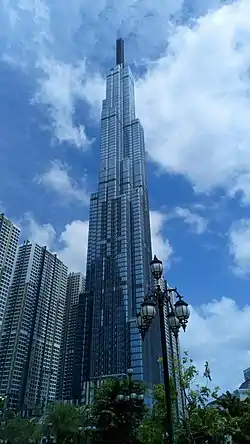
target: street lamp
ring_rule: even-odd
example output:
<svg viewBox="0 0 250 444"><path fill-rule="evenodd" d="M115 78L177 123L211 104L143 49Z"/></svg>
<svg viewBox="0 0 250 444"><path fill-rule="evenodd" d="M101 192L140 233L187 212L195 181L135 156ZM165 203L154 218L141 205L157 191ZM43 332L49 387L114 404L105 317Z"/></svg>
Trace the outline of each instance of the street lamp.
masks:
<svg viewBox="0 0 250 444"><path fill-rule="evenodd" d="M130 369L127 369L128 383L128 387L126 388L124 393L119 393L116 398L116 401L120 403L123 402L129 402L144 401L144 394L142 393L135 393L131 384L132 380L133 369L132 368L128 368Z"/></svg>
<svg viewBox="0 0 250 444"><path fill-rule="evenodd" d="M47 429L46 436L43 436L42 440L42 444L55 444L56 442L56 438L53 436L51 434L52 423L50 423L52 422L48 423Z"/></svg>
<svg viewBox="0 0 250 444"><path fill-rule="evenodd" d="M144 399L144 394L142 393L136 393L135 388L132 384L132 379L133 369L128 367L127 371L128 383L127 387L122 387L122 389L123 393L119 393L116 397L116 402L119 404L123 404L123 403L127 406L125 407L129 414L129 424L131 425L132 422L133 408L138 408L142 406ZM132 437L131 436L132 430L130 426L127 432L128 434L128 438Z"/></svg>
<svg viewBox="0 0 250 444"><path fill-rule="evenodd" d="M84 431L86 435L86 442L89 443L92 435L97 431L97 429L95 425L87 425L84 429ZM79 431L79 428L78 429Z"/></svg>
<svg viewBox="0 0 250 444"><path fill-rule="evenodd" d="M80 444L80 443L82 439L83 426L79 425L76 433L76 440L75 442ZM74 443L74 440L73 441Z"/></svg>
<svg viewBox="0 0 250 444"><path fill-rule="evenodd" d="M177 340L180 328L181 328L185 331L190 314L188 304L184 301L182 297L178 292L176 288L168 288L167 284L163 290L160 284L163 272L163 263L155 255L149 266L156 283L155 290L149 295L147 295L141 305L141 309L137 316L137 326L144 340L146 334L149 329L156 314L156 307L158 307L160 327L162 353L164 377L164 381L166 404L166 411L167 431L164 437L164 441L173 444L174 440L173 431L172 404L169 369L166 338L165 331L164 306L167 306L168 310L167 321L170 328ZM178 299L173 306L171 296L173 292Z"/></svg>

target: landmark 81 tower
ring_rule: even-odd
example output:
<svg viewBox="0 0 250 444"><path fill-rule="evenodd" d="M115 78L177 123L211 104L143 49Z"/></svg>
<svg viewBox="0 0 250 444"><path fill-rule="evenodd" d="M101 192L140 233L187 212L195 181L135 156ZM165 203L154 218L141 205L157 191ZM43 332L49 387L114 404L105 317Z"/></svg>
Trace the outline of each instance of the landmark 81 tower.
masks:
<svg viewBox="0 0 250 444"><path fill-rule="evenodd" d="M88 353L85 353L85 370L88 366L90 379L110 375L124 375L128 367L132 367L134 379L143 380L150 385L159 382L159 370L158 359L161 353L158 347L160 342L156 325L143 343L136 327L136 316L143 298L152 284L149 265L152 257L147 184L146 180L144 134L142 126L135 113L134 84L130 68L124 64L124 39L118 39L116 43L116 67L110 70L106 82L106 97L103 101L101 119L100 164L98 191L91 196L86 282L86 296L88 308L88 334L85 338L85 350L88 346Z"/></svg>

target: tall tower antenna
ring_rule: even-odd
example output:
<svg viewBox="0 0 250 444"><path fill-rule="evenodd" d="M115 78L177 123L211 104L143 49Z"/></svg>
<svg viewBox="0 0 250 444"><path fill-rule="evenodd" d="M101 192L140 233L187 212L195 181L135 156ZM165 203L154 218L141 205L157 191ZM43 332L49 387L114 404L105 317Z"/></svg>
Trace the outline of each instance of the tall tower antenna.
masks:
<svg viewBox="0 0 250 444"><path fill-rule="evenodd" d="M116 65L119 65L124 66L124 39L122 38L118 38L116 41Z"/></svg>

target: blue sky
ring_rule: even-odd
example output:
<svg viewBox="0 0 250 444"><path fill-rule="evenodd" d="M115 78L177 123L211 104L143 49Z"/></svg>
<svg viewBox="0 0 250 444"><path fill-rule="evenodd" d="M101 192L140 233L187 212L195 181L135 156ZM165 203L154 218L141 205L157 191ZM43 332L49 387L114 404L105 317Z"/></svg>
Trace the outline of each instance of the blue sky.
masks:
<svg viewBox="0 0 250 444"><path fill-rule="evenodd" d="M85 270L88 223L89 193L96 190L99 156L99 122L101 101L104 96L104 77L114 62L115 42L118 32L126 39L126 60L132 67L135 77L137 113L145 128L153 250L165 262L165 275L172 285L176 285L193 307L189 328L182 340L182 348L188 348L200 368L205 359L210 361L214 382L224 388L234 388L241 382L243 369L250 365L250 307L249 303L250 251L250 103L249 99L250 31L249 23L250 1L186 0L155 1L152 6L149 0L120 0L119 4L109 0L72 0L70 5L60 0L4 0L0 12L0 208L22 228L22 236L49 246L74 271Z"/></svg>

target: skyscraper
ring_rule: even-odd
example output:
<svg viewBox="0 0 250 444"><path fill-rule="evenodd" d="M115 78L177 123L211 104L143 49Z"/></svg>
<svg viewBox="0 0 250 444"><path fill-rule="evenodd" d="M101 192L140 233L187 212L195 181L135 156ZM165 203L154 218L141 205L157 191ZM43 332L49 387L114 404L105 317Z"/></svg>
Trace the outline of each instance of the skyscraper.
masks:
<svg viewBox="0 0 250 444"><path fill-rule="evenodd" d="M16 255L20 232L20 230L8 219L7 219L2 212L0 215L0 333L8 294L9 289Z"/></svg>
<svg viewBox="0 0 250 444"><path fill-rule="evenodd" d="M67 282L67 268L56 256L47 251L45 247L25 242L19 249L5 314L0 345L0 394L6 396L6 403L10 408L33 409L36 405L45 406L47 402L55 400L56 394L56 386L59 368L60 349Z"/></svg>
<svg viewBox="0 0 250 444"><path fill-rule="evenodd" d="M72 400L73 396L72 392L73 376L74 347L76 336L76 332L77 310L79 306L79 297L83 292L85 288L85 279L82 273L75 273L73 272L68 275L67 286L67 291L66 302L64 310L63 331L61 347L60 366L60 373L58 381L58 391L57 398L61 400Z"/></svg>
<svg viewBox="0 0 250 444"><path fill-rule="evenodd" d="M152 258L147 184L146 180L144 135L142 126L135 112L134 89L133 77L130 68L124 64L124 41L120 38L116 43L116 65L107 76L106 87L106 97L103 101L101 117L100 164L98 191L91 195L86 281L86 303L84 314L88 313L88 325L91 325L87 335L87 341L91 344L89 353L85 353L83 366L90 379L100 378L110 374L117 375L124 375L129 367L133 367L133 375L135 379L146 381L150 385L159 382L160 374L158 358L161 354L157 323L153 327L143 343L135 324L136 314L139 310L142 299L152 285L149 265Z"/></svg>

